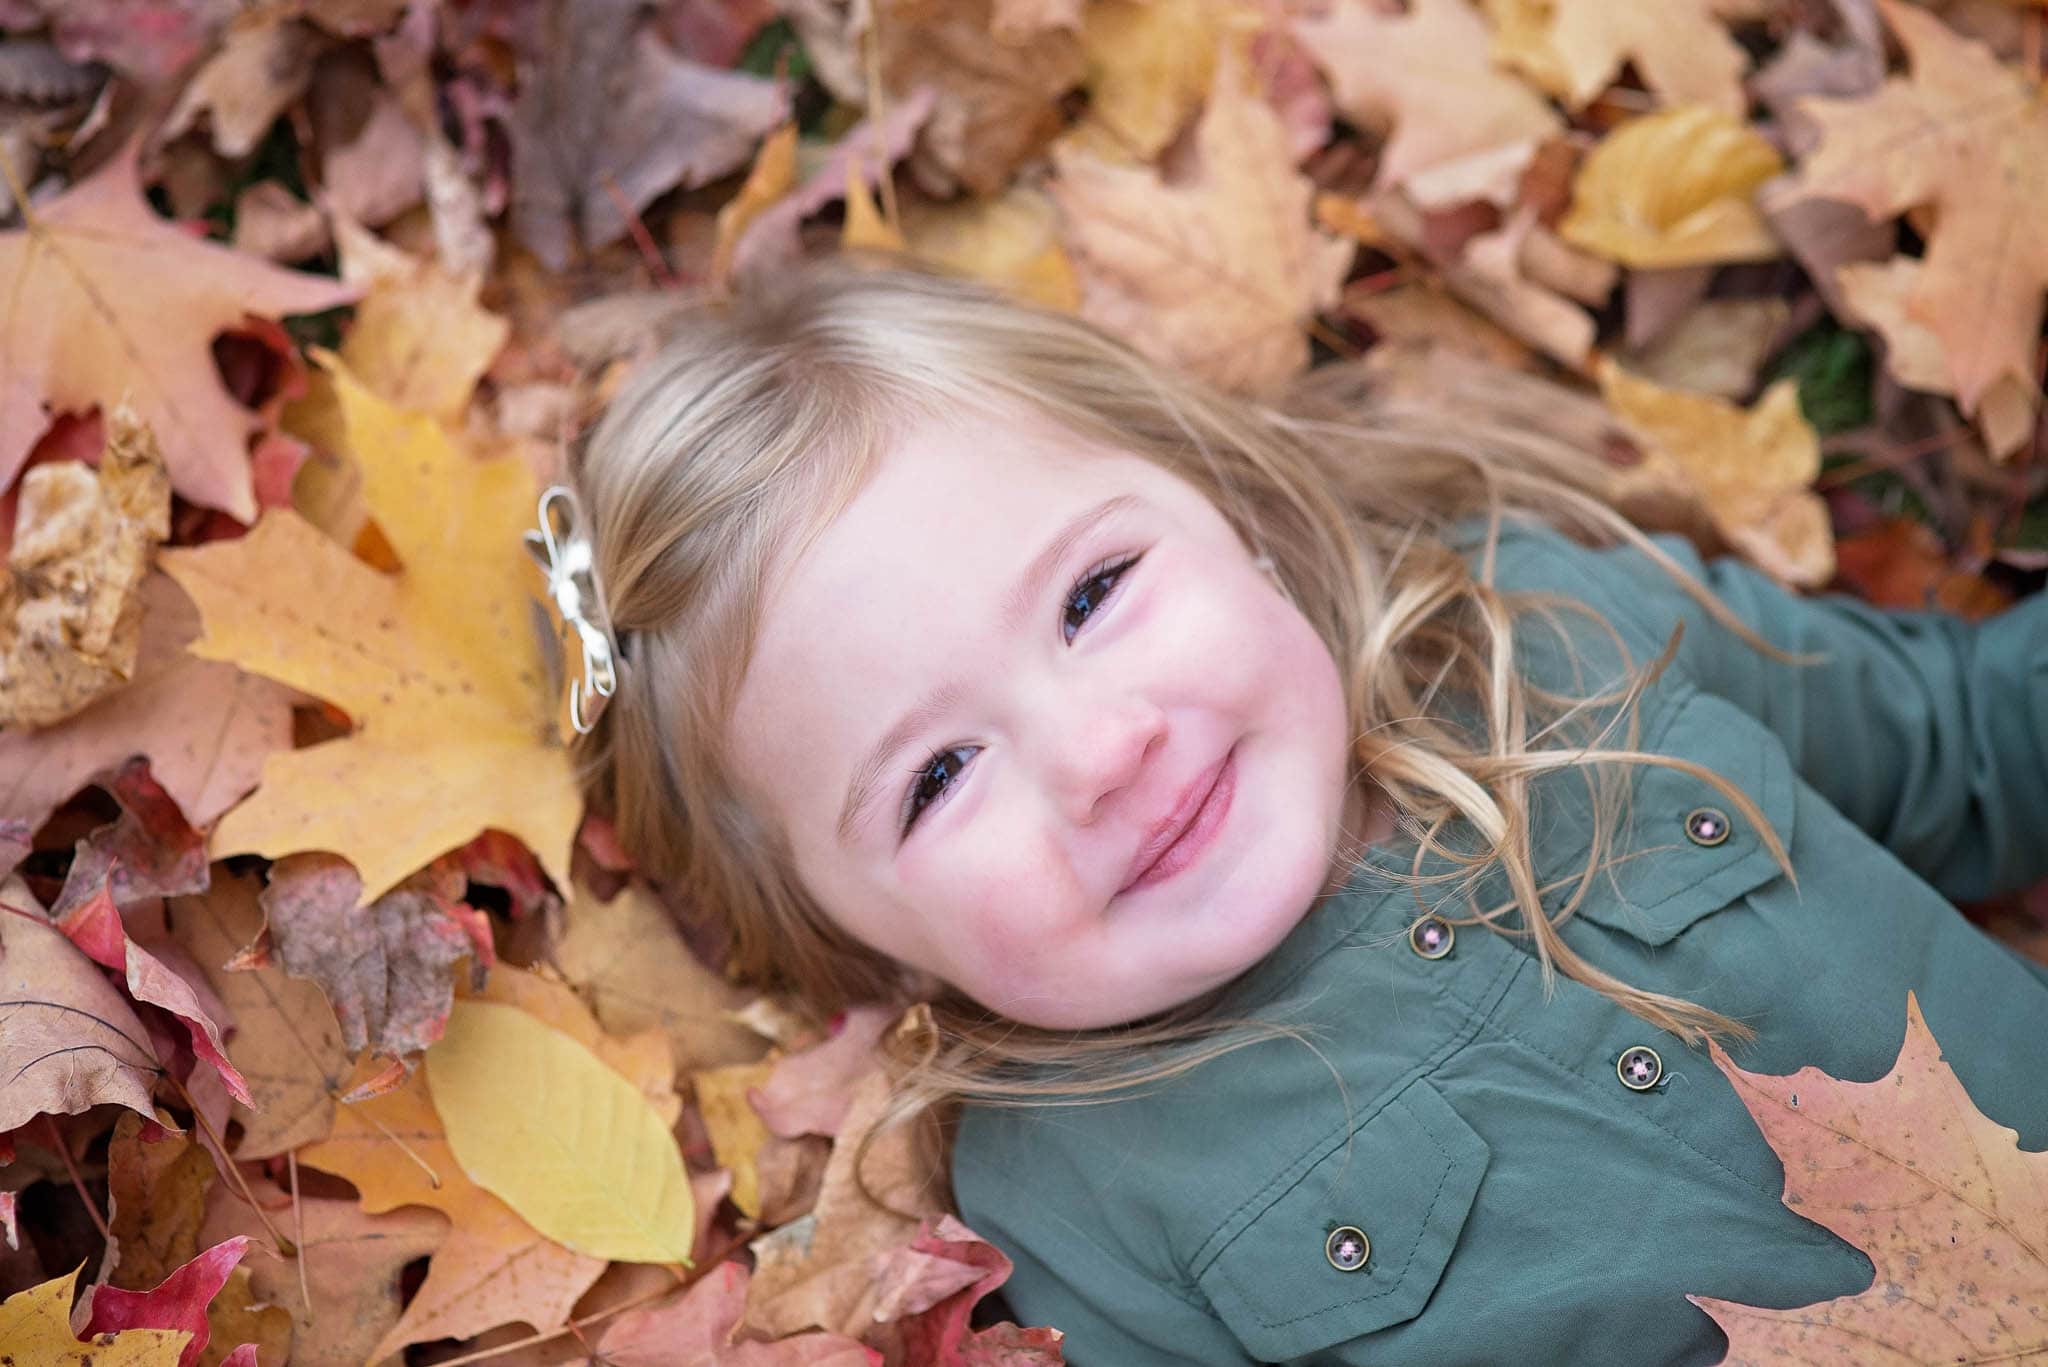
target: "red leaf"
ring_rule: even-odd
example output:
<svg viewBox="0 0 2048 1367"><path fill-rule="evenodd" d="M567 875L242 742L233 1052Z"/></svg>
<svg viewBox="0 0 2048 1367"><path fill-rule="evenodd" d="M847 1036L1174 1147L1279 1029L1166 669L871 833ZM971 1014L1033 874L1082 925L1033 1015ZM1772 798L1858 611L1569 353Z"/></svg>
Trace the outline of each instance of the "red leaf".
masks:
<svg viewBox="0 0 2048 1367"><path fill-rule="evenodd" d="M144 1328L190 1331L192 1335L180 1355L178 1367L193 1367L205 1348L211 1335L206 1311L247 1249L248 1237L236 1236L205 1250L167 1276L157 1287L147 1292L134 1292L103 1285L92 1290L89 1318L82 1337L88 1338L102 1332ZM254 1361L252 1353L238 1367Z"/></svg>

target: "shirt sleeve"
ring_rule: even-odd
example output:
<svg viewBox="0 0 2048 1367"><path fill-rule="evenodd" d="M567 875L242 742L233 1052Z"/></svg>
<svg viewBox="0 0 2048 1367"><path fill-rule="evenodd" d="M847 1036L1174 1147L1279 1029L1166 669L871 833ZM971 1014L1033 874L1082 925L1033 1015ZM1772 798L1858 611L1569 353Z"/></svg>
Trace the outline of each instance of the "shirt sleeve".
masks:
<svg viewBox="0 0 2048 1367"><path fill-rule="evenodd" d="M1885 610L1844 594L1798 595L1733 556L1707 561L1681 536L1659 533L1650 539L1715 593L1760 636L1786 651L1824 656L1818 665L1786 665L1757 651L1716 621L1653 561L1628 545L1591 550L1558 536L1559 555L1586 562L1591 603L1617 619L1631 619L1660 649L1676 622L1686 623L1677 661L1698 686L1745 709L1778 734L1800 776L1849 818L1952 900L1974 900L2018 889L2048 875L2048 595L2033 595L1992 618L1973 623L1942 611Z"/></svg>
<svg viewBox="0 0 2048 1367"><path fill-rule="evenodd" d="M1101 1247L1085 1231L1059 1218L1057 1204L1033 1197L985 1165L955 1159L954 1190L962 1221L1013 1259L1013 1273L1000 1289L1020 1324L1050 1326L1062 1330L1064 1361L1072 1367L1253 1367L1240 1344L1195 1292L1180 1294L1115 1253Z"/></svg>

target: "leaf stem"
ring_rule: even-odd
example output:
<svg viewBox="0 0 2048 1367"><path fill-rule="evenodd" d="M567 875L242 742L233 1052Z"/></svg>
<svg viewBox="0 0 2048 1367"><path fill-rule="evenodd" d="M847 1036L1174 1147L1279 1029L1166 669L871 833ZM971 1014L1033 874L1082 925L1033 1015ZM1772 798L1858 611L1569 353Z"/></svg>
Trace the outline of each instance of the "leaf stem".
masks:
<svg viewBox="0 0 2048 1367"><path fill-rule="evenodd" d="M169 1079L191 1111L195 1122L212 1144L221 1161L221 1166L284 1256L298 1258L298 1246L284 1235L271 1221L249 1186L239 1167L227 1150L223 1137L216 1132L202 1109L182 1082L166 1069L164 1076Z"/></svg>

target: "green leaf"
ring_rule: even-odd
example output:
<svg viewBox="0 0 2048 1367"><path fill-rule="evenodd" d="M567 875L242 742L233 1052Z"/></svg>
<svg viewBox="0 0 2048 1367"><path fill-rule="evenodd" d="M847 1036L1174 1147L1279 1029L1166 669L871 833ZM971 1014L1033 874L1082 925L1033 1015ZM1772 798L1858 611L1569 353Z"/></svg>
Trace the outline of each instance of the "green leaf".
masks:
<svg viewBox="0 0 2048 1367"><path fill-rule="evenodd" d="M428 1085L455 1158L472 1180L501 1199L543 1235L578 1252L615 1261L688 1264L695 1221L692 1196L677 1143L644 1096L582 1044L516 1007L481 1001L456 1001L444 1035L424 1056Z"/></svg>

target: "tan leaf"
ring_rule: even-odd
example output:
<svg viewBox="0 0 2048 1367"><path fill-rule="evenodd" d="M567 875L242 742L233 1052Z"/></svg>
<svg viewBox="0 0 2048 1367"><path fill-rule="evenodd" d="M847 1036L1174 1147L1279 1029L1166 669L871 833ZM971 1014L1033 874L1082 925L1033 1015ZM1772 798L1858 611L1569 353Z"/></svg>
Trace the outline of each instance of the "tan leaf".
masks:
<svg viewBox="0 0 2048 1367"><path fill-rule="evenodd" d="M1427 339L1440 341L1449 349L1509 368L1526 368L1534 361L1529 347L1455 298L1432 281L1414 281L1380 291L1348 287L1341 306L1343 312L1366 323L1378 337L1392 340Z"/></svg>
<svg viewBox="0 0 2048 1367"><path fill-rule="evenodd" d="M156 216L142 196L132 144L91 177L36 211L25 229L0 233L0 280L14 282L0 318L0 488L12 481L50 411L110 410L125 398L160 442L174 490L192 502L222 509L245 523L257 514L245 443L256 424L255 415L235 403L221 383L212 354L213 337L253 313L267 315L320 311L348 301L353 292L340 282L281 270L267 262L204 242Z"/></svg>
<svg viewBox="0 0 2048 1367"><path fill-rule="evenodd" d="M758 1156L775 1139L748 1099L748 1091L766 1084L775 1067L772 1057L755 1063L700 1070L690 1075L694 1097L718 1164L733 1173L732 1203L748 1216L760 1218L763 1208Z"/></svg>
<svg viewBox="0 0 2048 1367"><path fill-rule="evenodd" d="M1087 111L1059 140L1108 162L1138 163L1154 160L1200 107L1213 82L1217 45L1234 12L1223 0L1099 0L1087 6L1079 32L1086 59Z"/></svg>
<svg viewBox="0 0 2048 1367"><path fill-rule="evenodd" d="M1884 1077L1865 1083L1837 1080L1810 1066L1786 1077L1748 1073L1714 1044L1711 1054L1784 1164L1784 1203L1796 1213L1825 1227L1865 1254L1876 1267L1872 1287L1858 1294L1795 1309L1762 1309L1704 1296L1690 1296L1731 1338L1727 1362L2037 1362L2048 1358L2048 1332L2036 1310L2048 1301L2048 1262L2041 1235L2048 1227L2048 1154L2019 1150L2016 1131L1984 1117L1955 1077L1909 991L1904 1038L1896 1064Z"/></svg>
<svg viewBox="0 0 2048 1367"><path fill-rule="evenodd" d="M1333 306L1357 244L1326 237L1312 226L1312 184L1294 171L1279 120L1249 86L1243 56L1234 41L1225 41L1210 102L1194 133L1193 168L1171 185L1152 169L1112 166L1084 155L1056 149L1053 194L1066 220L1066 240L1082 285L1082 314L1162 361L1186 366L1214 383L1254 392L1272 391L1298 372L1309 359L1303 328L1316 311Z"/></svg>
<svg viewBox="0 0 2048 1367"><path fill-rule="evenodd" d="M254 12L248 22L231 25L218 52L207 59L182 89L158 136L166 143L191 127L202 113L207 116L214 148L227 158L248 157L281 114L305 93L316 59L329 41L316 29L284 11Z"/></svg>
<svg viewBox="0 0 2048 1367"><path fill-rule="evenodd" d="M1912 63L1911 78L1894 78L1865 100L1805 100L1800 108L1819 123L1823 141L1801 166L1797 186L1803 194L1854 203L1875 220L1923 207L1932 209L1934 218L1920 275L1906 298L1906 313L1940 338L1954 392L1965 412L1975 414L2003 377L2031 386L2048 280L2048 236L2038 230L2048 206L2048 115L2035 80L2003 65L1983 45L1961 38L1926 10L1881 0L1880 7Z"/></svg>
<svg viewBox="0 0 2048 1367"><path fill-rule="evenodd" d="M1795 383L1785 379L1771 386L1754 407L1746 411L1715 397L1667 389L1629 374L1610 358L1598 369L1603 399L1644 447L1649 461L1674 465L1695 488L1723 536L1759 567L1786 583L1815 588L1831 580L1834 569L1832 532L1825 503L1810 487L1820 468L1819 440L1800 412Z"/></svg>
<svg viewBox="0 0 2048 1367"><path fill-rule="evenodd" d="M1080 292L1073 264L1059 241L1057 216L1051 199L1044 192L1019 184L994 197L973 197L951 202L910 199L903 204L902 227L911 251L922 260L935 262L999 286L1018 298L1049 308L1070 312L1079 308Z"/></svg>
<svg viewBox="0 0 2048 1367"><path fill-rule="evenodd" d="M1663 386L1738 400L1753 391L1759 369L1790 313L1790 306L1781 298L1715 299L1694 306L1651 346L1627 357L1630 371Z"/></svg>
<svg viewBox="0 0 2048 1367"><path fill-rule="evenodd" d="M353 221L337 215L334 229L341 252L343 278L364 289L339 355L355 379L392 405L458 425L478 382L510 335L510 322L479 305L482 277L458 278L430 260L418 259L377 239Z"/></svg>
<svg viewBox="0 0 2048 1367"><path fill-rule="evenodd" d="M1711 107L1690 104L1627 121L1602 140L1582 162L1575 177L1571 207L1558 229L1573 244L1633 267L1660 268L1773 258L1784 253L1753 200L1756 189L1783 169L1782 161L1770 143L1735 116Z"/></svg>
<svg viewBox="0 0 2048 1367"><path fill-rule="evenodd" d="M107 1150L108 1220L113 1237L108 1254L117 1256L106 1283L126 1290L152 1289L199 1252L202 1221L215 1176L214 1165L202 1146L186 1134L161 1135L147 1143L141 1138L144 1116L125 1112L116 1122Z"/></svg>
<svg viewBox="0 0 2048 1367"><path fill-rule="evenodd" d="M1732 39L1722 18L1755 10L1754 0L1550 0L1482 0L1495 28L1495 56L1574 108L1582 108L1610 84L1626 61L1633 63L1646 85L1669 103L1704 103L1736 115L1747 109L1741 80L1748 64L1742 48Z"/></svg>
<svg viewBox="0 0 2048 1367"><path fill-rule="evenodd" d="M1414 0L1403 15L1373 8L1362 0L1338 0L1325 17L1296 17L1293 32L1331 81L1337 105L1356 125L1393 131L1381 154L1376 183L1382 189L1402 186L1418 173L1511 144L1534 144L1562 126L1548 102L1492 62L1487 25L1466 0Z"/></svg>
<svg viewBox="0 0 2048 1367"><path fill-rule="evenodd" d="M139 655L142 620L140 590L156 549L169 533L170 488L161 451L152 434L125 407L111 414L97 472L74 460L38 464L23 476L5 582L0 580L0 726L44 726L75 714L131 677Z"/></svg>

